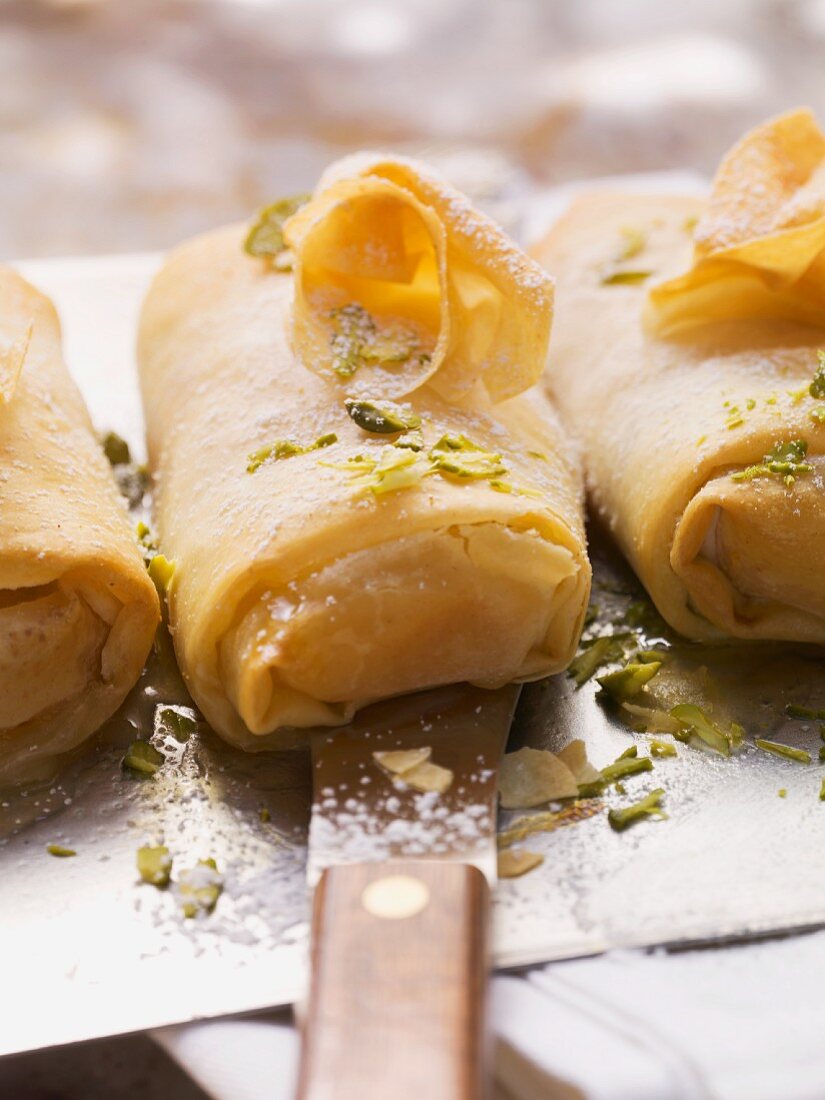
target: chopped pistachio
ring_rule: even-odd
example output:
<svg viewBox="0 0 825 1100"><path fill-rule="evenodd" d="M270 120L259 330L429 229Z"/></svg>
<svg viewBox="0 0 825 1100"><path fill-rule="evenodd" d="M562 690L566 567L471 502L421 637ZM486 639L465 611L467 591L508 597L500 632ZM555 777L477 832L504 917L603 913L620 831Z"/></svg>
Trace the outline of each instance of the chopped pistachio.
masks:
<svg viewBox="0 0 825 1100"><path fill-rule="evenodd" d="M158 705L155 710L154 721L155 732L167 734L171 736L180 743L185 743L198 728L198 723L197 719L172 706L166 705Z"/></svg>
<svg viewBox="0 0 825 1100"><path fill-rule="evenodd" d="M165 755L149 742L141 740L136 740L129 747L122 761L122 766L131 771L143 775L150 776L155 774L166 760Z"/></svg>
<svg viewBox="0 0 825 1100"><path fill-rule="evenodd" d="M671 709L670 715L677 720L682 728L685 740L695 735L710 748L724 756L729 756L732 748L736 746L741 739L741 727L733 726L727 734L704 713L699 707L692 704L681 704Z"/></svg>
<svg viewBox="0 0 825 1100"><path fill-rule="evenodd" d="M544 862L544 855L515 848L509 848L499 852L498 857L497 871L498 877L503 879L519 877L527 873Z"/></svg>
<svg viewBox="0 0 825 1100"><path fill-rule="evenodd" d="M726 421L726 428L731 429L740 426L744 423L744 419L741 414L738 406L734 405L729 408Z"/></svg>
<svg viewBox="0 0 825 1100"><path fill-rule="evenodd" d="M332 370L341 377L345 379L353 376L364 363L390 367L406 362L414 357L420 364L430 361L430 355L419 350L418 338L414 332L403 330L379 333L374 320L365 308L356 302L332 310L329 314L333 329L331 344L333 355Z"/></svg>
<svg viewBox="0 0 825 1100"><path fill-rule="evenodd" d="M592 677L599 668L623 657L623 648L620 639L613 636L603 636L587 644L571 663L567 672L575 681L578 688Z"/></svg>
<svg viewBox="0 0 825 1100"><path fill-rule="evenodd" d="M354 303L331 311L330 318L333 323L333 334L331 344L334 355L332 368L341 378L350 378L364 362L362 352L366 342L375 337L375 324L368 312L360 305Z"/></svg>
<svg viewBox="0 0 825 1100"><path fill-rule="evenodd" d="M678 721L665 711L657 707L644 706L625 701L621 705L622 710L635 718L640 719L638 732L655 733L666 733L678 736L683 728Z"/></svg>
<svg viewBox="0 0 825 1100"><path fill-rule="evenodd" d="M131 464L131 455L128 443L117 433L113 431L109 431L103 437L101 443L107 459L112 466Z"/></svg>
<svg viewBox="0 0 825 1100"><path fill-rule="evenodd" d="M602 690L618 702L622 702L638 694L657 673L661 667L660 660L647 663L630 662L623 668L599 677L597 681Z"/></svg>
<svg viewBox="0 0 825 1100"><path fill-rule="evenodd" d="M372 401L349 399L345 399L346 410L351 419L364 431L377 434L396 434L419 428L421 424L421 418L413 411L388 401L380 405Z"/></svg>
<svg viewBox="0 0 825 1100"><path fill-rule="evenodd" d="M775 444L773 451L765 455L761 463L747 467L733 474L732 479L736 481L747 481L762 477L777 476L782 478L799 476L813 471L812 465L804 461L808 448L807 441L798 439L785 442L780 441Z"/></svg>
<svg viewBox="0 0 825 1100"><path fill-rule="evenodd" d="M794 704L787 704L785 708L785 714L789 717L797 719L820 721L825 721L825 709L816 709Z"/></svg>
<svg viewBox="0 0 825 1100"><path fill-rule="evenodd" d="M257 220L249 231L244 243L244 250L250 255L260 258L270 258L278 256L286 247L283 232L284 223L312 197L307 194L299 194L278 200L264 208L260 213Z"/></svg>
<svg viewBox="0 0 825 1100"><path fill-rule="evenodd" d="M405 448L416 452L423 451L425 444L423 433L419 430L411 430L402 435L395 441L393 445L399 448Z"/></svg>
<svg viewBox="0 0 825 1100"><path fill-rule="evenodd" d="M625 227L621 229L622 243L615 258L619 262L626 261L634 258L640 254L645 248L647 241L647 234L641 229L630 227Z"/></svg>
<svg viewBox="0 0 825 1100"><path fill-rule="evenodd" d="M817 349L817 358L818 362L813 379L808 389L810 396L818 399L825 398L825 350Z"/></svg>
<svg viewBox="0 0 825 1100"><path fill-rule="evenodd" d="M621 756L613 763L608 765L601 769L602 779L608 784L640 773L651 771L653 767L652 760L648 757L641 757Z"/></svg>
<svg viewBox="0 0 825 1100"><path fill-rule="evenodd" d="M76 850L57 844L52 843L46 846L47 853L58 858L66 858L76 856Z"/></svg>
<svg viewBox="0 0 825 1100"><path fill-rule="evenodd" d="M193 918L200 913L210 913L215 907L223 889L223 879L217 868L216 860L210 858L199 860L195 867L182 872L178 881L178 893L182 906L184 918Z"/></svg>
<svg viewBox="0 0 825 1100"><path fill-rule="evenodd" d="M804 750L795 748L784 744L764 739L757 738L754 743L760 749L771 754L775 755L804 764L810 764L812 760L810 753Z"/></svg>
<svg viewBox="0 0 825 1100"><path fill-rule="evenodd" d="M825 801L825 778L823 778L821 785L819 797L820 801Z"/></svg>
<svg viewBox="0 0 825 1100"><path fill-rule="evenodd" d="M143 846L138 849L136 857L136 864L139 875L144 882L159 887L164 887L169 884L173 862L167 847L161 846Z"/></svg>
<svg viewBox="0 0 825 1100"><path fill-rule="evenodd" d="M665 742L655 739L650 744L650 756L660 758L678 756L677 751L674 745L669 742Z"/></svg>
<svg viewBox="0 0 825 1100"><path fill-rule="evenodd" d="M479 446L463 435L455 435L445 434L433 447L430 452L430 459L437 471L461 478L474 479L485 479L498 478L508 473L500 455L486 450Z"/></svg>
<svg viewBox="0 0 825 1100"><path fill-rule="evenodd" d="M785 798L787 795L787 790L784 788L780 788L778 791L778 796L781 798Z"/></svg>
<svg viewBox="0 0 825 1100"><path fill-rule="evenodd" d="M613 271L602 276L601 281L602 285L632 285L641 283L650 277L654 273L650 270L628 270Z"/></svg>
<svg viewBox="0 0 825 1100"><path fill-rule="evenodd" d="M387 447L382 458L377 462L370 478L365 487L377 496L411 487L420 483L426 471L417 460L416 451L399 451L391 447Z"/></svg>
<svg viewBox="0 0 825 1100"><path fill-rule="evenodd" d="M608 812L608 819L612 828L617 831L621 831L646 818L653 817L664 818L668 817L660 805L665 792L660 788L653 791L643 799L633 805L620 809L613 809Z"/></svg>
<svg viewBox="0 0 825 1100"><path fill-rule="evenodd" d="M278 440L248 455L246 468L248 473L253 473L267 462L288 458L297 455L302 455L331 445L337 442L337 435L333 432L320 435L312 444L302 445L290 439Z"/></svg>
<svg viewBox="0 0 825 1100"><path fill-rule="evenodd" d="M271 811L266 807L264 806L259 809L259 820L263 823L269 823L271 820Z"/></svg>
<svg viewBox="0 0 825 1100"><path fill-rule="evenodd" d="M819 750L818 758L820 763L825 763L825 744Z"/></svg>
<svg viewBox="0 0 825 1100"><path fill-rule="evenodd" d="M176 567L176 562L170 561L162 554L156 554L147 565L148 572L162 600L167 595Z"/></svg>

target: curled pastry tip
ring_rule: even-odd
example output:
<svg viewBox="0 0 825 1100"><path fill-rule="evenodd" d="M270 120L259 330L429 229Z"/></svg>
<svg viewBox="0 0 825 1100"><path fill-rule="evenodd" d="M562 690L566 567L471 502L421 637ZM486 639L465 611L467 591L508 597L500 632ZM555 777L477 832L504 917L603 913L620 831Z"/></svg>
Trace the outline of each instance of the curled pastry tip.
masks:
<svg viewBox="0 0 825 1100"><path fill-rule="evenodd" d="M492 220L441 179L413 161L374 154L356 154L333 165L322 178L313 198L284 223L284 237L294 259L293 343L303 364L354 394L367 393L387 398L401 398L428 384L448 402L478 397L493 404L522 392L539 379L546 356L553 310L553 282L534 261L525 256Z"/></svg>
<svg viewBox="0 0 825 1100"><path fill-rule="evenodd" d="M749 132L725 155L715 176L708 205L695 230L693 259L689 271L650 288L644 319L649 329L661 335L716 321L762 318L821 325L825 308L825 136L810 109L797 109L769 120Z"/></svg>

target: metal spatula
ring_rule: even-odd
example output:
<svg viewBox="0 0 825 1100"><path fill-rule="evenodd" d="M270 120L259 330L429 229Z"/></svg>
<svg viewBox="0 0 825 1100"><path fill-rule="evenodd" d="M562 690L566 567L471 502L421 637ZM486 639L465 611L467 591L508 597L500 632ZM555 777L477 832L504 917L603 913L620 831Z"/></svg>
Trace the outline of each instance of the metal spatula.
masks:
<svg viewBox="0 0 825 1100"><path fill-rule="evenodd" d="M497 772L518 697L516 686L490 692L459 685L389 702L343 730L316 735L313 742L313 798L308 873L315 892L310 1000L305 1026L299 1092L301 1100L342 1098L412 1100L468 1100L481 1096L488 909L496 865L495 810ZM432 762L453 772L452 784L444 793L422 792L382 770L374 753L430 748Z"/></svg>

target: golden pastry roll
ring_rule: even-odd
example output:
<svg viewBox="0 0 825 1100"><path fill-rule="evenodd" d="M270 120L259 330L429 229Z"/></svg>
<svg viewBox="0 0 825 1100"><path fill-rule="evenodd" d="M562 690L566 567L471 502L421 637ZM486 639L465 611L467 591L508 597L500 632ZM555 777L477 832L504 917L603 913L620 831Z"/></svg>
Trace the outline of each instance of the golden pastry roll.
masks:
<svg viewBox="0 0 825 1100"><path fill-rule="evenodd" d="M551 281L460 196L408 163L383 160L374 178L364 162L326 178L313 199L281 229L288 202L272 206L246 240L244 227L229 227L192 240L171 254L147 296L140 325L139 360L151 462L159 477L155 519L161 549L176 565L167 600L176 653L192 695L217 733L248 750L299 744L307 727L341 724L369 701L446 683L468 681L488 688L564 669L575 651L589 592L578 462L545 395L530 385L543 369L552 305Z"/></svg>
<svg viewBox="0 0 825 1100"><path fill-rule="evenodd" d="M588 491L664 618L683 635L697 639L741 638L825 642L825 581L816 556L825 539L825 369L819 349L825 346L825 140L808 111L798 111L769 122L745 137L722 162L708 202L688 197L597 194L582 196L533 253L557 278L557 309L547 383L565 422L585 450Z"/></svg>
<svg viewBox="0 0 825 1100"><path fill-rule="evenodd" d="M84 404L62 361L59 322L51 302L10 269L0 268L0 782L14 782L39 776L50 759L71 750L91 734L116 710L140 675L159 620L159 601L140 554L110 467L95 436Z"/></svg>

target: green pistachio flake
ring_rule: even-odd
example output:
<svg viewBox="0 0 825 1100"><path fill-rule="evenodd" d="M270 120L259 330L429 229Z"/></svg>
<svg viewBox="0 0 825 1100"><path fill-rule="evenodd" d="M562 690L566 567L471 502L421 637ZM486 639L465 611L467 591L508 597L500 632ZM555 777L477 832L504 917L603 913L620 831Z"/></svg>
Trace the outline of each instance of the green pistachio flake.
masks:
<svg viewBox="0 0 825 1100"><path fill-rule="evenodd" d="M818 364L812 381L808 389L808 393L813 397L817 399L825 398L825 350L818 348L817 353Z"/></svg>
<svg viewBox="0 0 825 1100"><path fill-rule="evenodd" d="M200 913L210 913L215 907L223 889L223 879L217 868L216 860L210 858L198 861L195 867L181 872L178 882L178 892L184 917L193 918Z"/></svg>
<svg viewBox="0 0 825 1100"><path fill-rule="evenodd" d="M735 405L730 407L727 415L726 426L729 430L735 428L744 424L744 419L741 414L739 407Z"/></svg>
<svg viewBox="0 0 825 1100"><path fill-rule="evenodd" d="M318 437L312 444L302 445L290 439L278 440L248 455L246 471L249 473L253 473L266 463L312 452L329 446L337 442L338 438L335 432L329 432Z"/></svg>
<svg viewBox="0 0 825 1100"><path fill-rule="evenodd" d="M628 269L614 271L602 276L601 281L601 285L635 285L643 282L652 276L652 270L632 270Z"/></svg>
<svg viewBox="0 0 825 1100"><path fill-rule="evenodd" d="M310 194L298 194L278 200L264 208L249 231L244 243L244 249L249 255L259 258L273 258L283 252L286 246L283 233L283 226L288 219L310 199Z"/></svg>
<svg viewBox="0 0 825 1100"><path fill-rule="evenodd" d="M670 716L676 719L682 727L685 739L695 735L710 748L724 756L729 756L732 750L741 740L741 727L733 725L727 734L704 713L699 707L692 704L681 704L671 709Z"/></svg>
<svg viewBox="0 0 825 1100"><path fill-rule="evenodd" d="M637 228L630 227L626 227L621 229L622 243L615 258L617 262L623 262L634 258L640 254L646 246L647 240L647 235L644 231Z"/></svg>
<svg viewBox="0 0 825 1100"><path fill-rule="evenodd" d="M620 809L613 809L608 812L608 819L612 828L617 831L621 831L644 819L652 817L663 819L667 817L661 806L661 801L664 795L664 789L659 788L653 791L643 799L633 805Z"/></svg>
<svg viewBox="0 0 825 1100"><path fill-rule="evenodd" d="M156 554L148 564L147 569L149 575L152 580L161 599L165 598L167 594L176 569L176 563L167 559L163 554Z"/></svg>
<svg viewBox="0 0 825 1100"><path fill-rule="evenodd" d="M58 858L66 858L76 856L76 850L57 844L48 844L46 848L47 853Z"/></svg>
<svg viewBox="0 0 825 1100"><path fill-rule="evenodd" d="M269 823L271 820L271 814L270 810L266 807L261 807L259 810L259 820L263 823Z"/></svg>
<svg viewBox="0 0 825 1100"><path fill-rule="evenodd" d="M818 759L820 763L825 763L825 744L819 749Z"/></svg>
<svg viewBox="0 0 825 1100"><path fill-rule="evenodd" d="M653 764L649 757L621 757L613 763L608 765L600 770L605 783L609 783L653 770Z"/></svg>
<svg viewBox="0 0 825 1100"><path fill-rule="evenodd" d="M821 785L819 797L820 801L825 801L825 778L823 778Z"/></svg>
<svg viewBox="0 0 825 1100"><path fill-rule="evenodd" d="M157 748L147 741L136 740L129 747L122 761L122 767L132 772L140 775L151 776L155 774L166 760L165 756Z"/></svg>
<svg viewBox="0 0 825 1100"><path fill-rule="evenodd" d="M787 790L784 788L782 788L778 790L778 796L781 798L785 798L787 795Z"/></svg>
<svg viewBox="0 0 825 1100"><path fill-rule="evenodd" d="M112 466L123 465L131 463L131 455L128 443L117 433L113 431L109 431L103 437L101 443L107 459Z"/></svg>
<svg viewBox="0 0 825 1100"><path fill-rule="evenodd" d="M616 760L621 760L638 757L638 746L634 744L625 749Z"/></svg>
<svg viewBox="0 0 825 1100"><path fill-rule="evenodd" d="M396 440L393 445L399 448L409 449L416 452L420 452L424 449L425 443L424 437L422 432L418 430L412 430L407 432Z"/></svg>
<svg viewBox="0 0 825 1100"><path fill-rule="evenodd" d="M339 463L321 463L328 467L346 470L354 474L353 484L361 490L370 492L378 496L417 485L428 472L427 466L419 458L415 451L398 448L389 444L381 449L378 459L360 454Z"/></svg>
<svg viewBox="0 0 825 1100"><path fill-rule="evenodd" d="M789 717L796 719L818 721L825 721L825 709L815 709L802 706L795 704L787 704L785 707L785 714Z"/></svg>
<svg viewBox="0 0 825 1100"><path fill-rule="evenodd" d="M762 477L777 476L785 479L789 477L794 478L812 471L814 466L804 461L808 448L807 441L798 439L787 442L778 441L775 445L773 451L763 457L762 463L750 466L732 475L734 481L747 481Z"/></svg>
<svg viewBox="0 0 825 1100"><path fill-rule="evenodd" d="M638 694L657 673L661 667L660 660L647 663L630 662L623 668L599 677L597 681L602 690L618 702L622 702Z"/></svg>
<svg viewBox="0 0 825 1100"><path fill-rule="evenodd" d="M613 636L603 636L588 644L571 663L567 672L575 681L578 688L591 678L599 668L614 661L620 660L624 652L621 639Z"/></svg>
<svg viewBox="0 0 825 1100"><path fill-rule="evenodd" d="M649 757L639 758L637 746L633 745L622 753L617 760L601 769L599 778L591 782L579 785L578 792L578 798L592 798L599 797L610 783L620 784L621 780L631 776L652 770L653 764Z"/></svg>
<svg viewBox="0 0 825 1100"><path fill-rule="evenodd" d="M421 427L421 419L416 413L392 402L385 402L381 405L369 400L345 399L345 407L350 418L364 431L377 434L397 434Z"/></svg>
<svg viewBox="0 0 825 1100"><path fill-rule="evenodd" d="M180 743L185 743L198 728L198 723L197 719L171 706L165 705L160 705L156 707L154 718L154 727L155 733L164 734L171 736Z"/></svg>
<svg viewBox="0 0 825 1100"><path fill-rule="evenodd" d="M138 849L136 856L136 866L141 879L148 884L161 888L167 886L170 880L173 861L168 848L162 846L143 846Z"/></svg>
<svg viewBox="0 0 825 1100"><path fill-rule="evenodd" d="M504 476L508 473L500 455L486 450L473 442L462 434L457 436L446 434L430 450L430 459L434 467L438 472L461 478L472 479L492 479Z"/></svg>
<svg viewBox="0 0 825 1100"><path fill-rule="evenodd" d="M650 744L650 756L658 758L673 757L678 755L675 745L669 742L664 742L655 738Z"/></svg>
<svg viewBox="0 0 825 1100"><path fill-rule="evenodd" d="M805 764L810 764L812 760L811 754L804 750L794 748L784 744L764 739L756 739L754 743L760 749L766 752Z"/></svg>
<svg viewBox="0 0 825 1100"><path fill-rule="evenodd" d="M331 347L333 352L332 370L343 379L351 378L362 365L369 364L385 367L393 367L413 359L422 364L430 361L431 356L420 350L418 338L414 332L402 329L379 333L373 318L364 307L356 302L331 310L328 316L332 323Z"/></svg>

